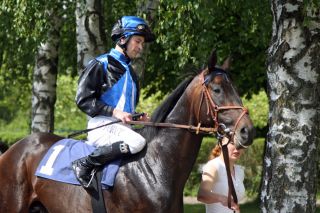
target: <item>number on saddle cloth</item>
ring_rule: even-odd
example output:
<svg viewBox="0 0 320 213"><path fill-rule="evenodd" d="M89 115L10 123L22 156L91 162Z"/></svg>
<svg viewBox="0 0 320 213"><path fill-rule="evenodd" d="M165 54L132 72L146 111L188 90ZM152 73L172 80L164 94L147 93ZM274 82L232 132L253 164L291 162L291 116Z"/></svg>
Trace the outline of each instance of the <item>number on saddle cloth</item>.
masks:
<svg viewBox="0 0 320 213"><path fill-rule="evenodd" d="M54 144L48 151L44 157L41 161L36 171L35 175L41 177L57 181L76 185L80 185L75 176L71 166L71 163L75 160L88 155L95 150L95 147L91 146L87 144L83 141L72 139L62 139ZM119 168L121 161L120 159L113 161L108 164L104 166L101 183L103 188L106 189L113 186L115 178Z"/></svg>

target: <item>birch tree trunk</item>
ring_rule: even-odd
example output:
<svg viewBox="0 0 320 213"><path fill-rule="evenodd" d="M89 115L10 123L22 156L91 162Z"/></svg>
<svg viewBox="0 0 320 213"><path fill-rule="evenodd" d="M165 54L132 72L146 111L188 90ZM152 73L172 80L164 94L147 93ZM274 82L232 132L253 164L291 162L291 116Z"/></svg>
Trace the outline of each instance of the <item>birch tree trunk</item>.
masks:
<svg viewBox="0 0 320 213"><path fill-rule="evenodd" d="M102 0L77 0L75 13L76 15L76 28L77 50L77 59L78 73L80 74L81 70L87 65L90 60L101 54L105 52L105 42L106 38L103 29L103 13Z"/></svg>
<svg viewBox="0 0 320 213"><path fill-rule="evenodd" d="M147 21L149 25L154 22L154 18L157 10L158 5L159 7L160 1L158 0L144 0L146 1L141 2L137 9L137 11L138 15L147 20ZM144 74L145 70L145 66L150 47L150 43L146 43L145 46L143 53L136 58L135 59L132 64L133 69L134 69L139 76L140 81L143 81ZM146 13L145 17L142 15Z"/></svg>
<svg viewBox="0 0 320 213"><path fill-rule="evenodd" d="M271 0L271 7L273 14L273 32L271 45L268 52L268 90L270 109L269 128L264 159L264 168L261 195L261 212L305 213L316 212L316 183L318 148L320 129L320 56L319 52L320 46L320 24L319 9L308 7L301 1L283 0L285 1Z"/></svg>
<svg viewBox="0 0 320 213"><path fill-rule="evenodd" d="M52 11L48 12L51 22L49 23L51 27L48 33L48 37L45 42L40 44L36 57L35 62L35 66L33 76L32 101L31 130L31 132L53 132L54 128L54 107L56 99L56 85L57 77L58 55L61 22L61 17L57 16L57 11Z"/></svg>

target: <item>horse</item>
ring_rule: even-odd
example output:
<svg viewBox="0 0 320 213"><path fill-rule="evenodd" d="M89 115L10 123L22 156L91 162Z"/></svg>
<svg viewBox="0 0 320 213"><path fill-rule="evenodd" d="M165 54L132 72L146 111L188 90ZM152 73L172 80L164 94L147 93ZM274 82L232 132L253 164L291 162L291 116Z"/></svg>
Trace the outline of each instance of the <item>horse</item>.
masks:
<svg viewBox="0 0 320 213"><path fill-rule="evenodd" d="M146 126L139 131L147 139L147 145L141 152L122 161L122 165L119 169L113 188L103 191L105 205L107 212L125 213L130 212L164 212L183 213L183 192L184 186L191 172L201 145L201 141L206 134L216 132L223 134L228 131L233 133L232 139L237 148L245 148L253 143L254 128L249 116L235 88L232 83L228 69L229 61L225 61L221 67L216 66L217 57L214 50L209 58L207 67L195 75L184 80L162 103L151 116L151 123L163 123L176 124L178 128L170 127ZM49 148L63 137L49 133L34 133L18 141L0 156L0 212L84 212L92 212L90 195L83 187L59 182L34 176L38 164ZM190 128L179 128L179 125L190 126ZM202 129L210 129L214 131L203 132Z"/></svg>

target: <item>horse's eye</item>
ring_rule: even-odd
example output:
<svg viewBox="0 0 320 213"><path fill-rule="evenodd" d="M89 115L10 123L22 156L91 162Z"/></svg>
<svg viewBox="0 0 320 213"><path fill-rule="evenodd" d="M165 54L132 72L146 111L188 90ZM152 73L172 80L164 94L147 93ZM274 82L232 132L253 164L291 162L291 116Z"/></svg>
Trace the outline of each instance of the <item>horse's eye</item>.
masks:
<svg viewBox="0 0 320 213"><path fill-rule="evenodd" d="M214 93L220 93L222 91L218 88L215 88L213 89Z"/></svg>

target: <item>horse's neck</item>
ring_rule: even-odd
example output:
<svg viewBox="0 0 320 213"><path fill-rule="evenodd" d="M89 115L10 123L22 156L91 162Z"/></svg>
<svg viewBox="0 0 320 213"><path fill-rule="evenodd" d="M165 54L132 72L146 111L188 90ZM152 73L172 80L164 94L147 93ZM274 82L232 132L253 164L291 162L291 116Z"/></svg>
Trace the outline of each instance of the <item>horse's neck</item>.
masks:
<svg viewBox="0 0 320 213"><path fill-rule="evenodd" d="M173 178L179 181L184 184L188 177L191 171L199 150L201 144L202 136L196 134L185 129L162 128L154 138L148 145L148 149L146 157L148 161L153 161L160 171L162 176L167 176L168 179ZM193 113L186 102L185 99L180 99L176 106L168 116L165 122L188 125L197 125L192 122L192 118L190 117Z"/></svg>

